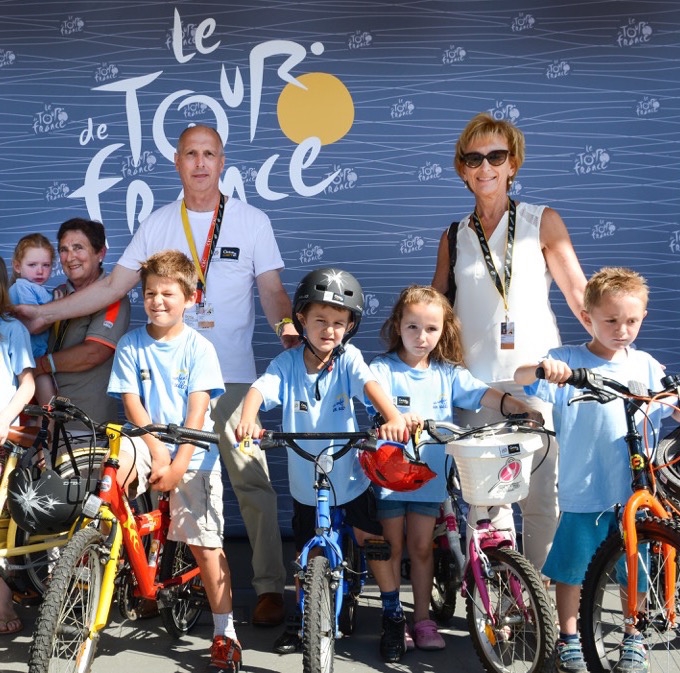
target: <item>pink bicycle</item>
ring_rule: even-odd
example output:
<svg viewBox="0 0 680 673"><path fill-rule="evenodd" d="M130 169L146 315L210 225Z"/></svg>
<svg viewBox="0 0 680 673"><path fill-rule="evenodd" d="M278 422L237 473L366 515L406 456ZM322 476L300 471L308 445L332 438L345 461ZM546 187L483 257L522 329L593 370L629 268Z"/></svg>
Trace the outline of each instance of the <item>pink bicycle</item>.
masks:
<svg viewBox="0 0 680 673"><path fill-rule="evenodd" d="M435 580L431 603L435 619L448 619L453 615L458 589L465 600L468 626L475 650L488 673L536 673L547 669L552 665L555 637L555 620L551 602L539 572L518 550L514 529L494 529L489 518L488 507L515 502L527 496L533 453L543 446L542 435L553 434L530 419L512 418L501 422L471 429L440 421L426 421L424 427L431 439L418 442L418 449L428 442L444 443L455 461L449 481L449 496L442 506L442 515L435 531ZM475 525L468 525L466 539L467 560L463 555L461 545L461 495L473 510Z"/></svg>

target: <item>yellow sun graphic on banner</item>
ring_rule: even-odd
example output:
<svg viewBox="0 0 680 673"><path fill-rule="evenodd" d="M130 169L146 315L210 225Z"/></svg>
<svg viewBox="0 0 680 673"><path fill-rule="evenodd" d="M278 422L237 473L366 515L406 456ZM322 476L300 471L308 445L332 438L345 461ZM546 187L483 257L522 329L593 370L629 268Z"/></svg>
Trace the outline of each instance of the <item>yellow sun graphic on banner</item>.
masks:
<svg viewBox="0 0 680 673"><path fill-rule="evenodd" d="M277 116L281 130L292 142L299 144L305 139L313 136L319 138L322 145L330 144L343 138L351 128L354 120L354 104L350 93L342 81L330 73L307 73L296 78L305 89L289 83L282 90L277 103Z"/></svg>

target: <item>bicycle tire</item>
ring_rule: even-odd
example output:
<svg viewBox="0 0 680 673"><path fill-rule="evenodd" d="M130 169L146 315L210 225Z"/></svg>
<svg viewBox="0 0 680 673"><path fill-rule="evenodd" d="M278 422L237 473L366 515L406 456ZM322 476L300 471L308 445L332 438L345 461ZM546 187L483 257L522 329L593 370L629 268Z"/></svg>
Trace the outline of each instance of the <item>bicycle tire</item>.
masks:
<svg viewBox="0 0 680 673"><path fill-rule="evenodd" d="M345 569L344 574L347 590L343 597L338 622L339 629L343 635L350 635L355 631L358 619L358 598L362 589L361 551L355 541L353 535L348 533L343 537L342 548L344 552Z"/></svg>
<svg viewBox="0 0 680 673"><path fill-rule="evenodd" d="M190 632L199 620L203 608L204 598L201 581L200 575L192 578L189 582L166 589L166 595L159 600L159 611L164 627L171 637L178 639ZM167 540L161 554L159 580L165 581L197 567L194 557L187 543Z"/></svg>
<svg viewBox="0 0 680 673"><path fill-rule="evenodd" d="M505 548L485 550L492 571L484 581L496 625L491 624L480 598L480 593L469 567L466 576L466 609L468 625L474 648L485 670L491 673L536 673L550 670L554 660L555 624L551 602L539 573L529 561L516 550ZM521 592L519 596L513 595L511 583Z"/></svg>
<svg viewBox="0 0 680 673"><path fill-rule="evenodd" d="M95 528L87 527L76 532L69 542L63 549L40 608L34 628L34 637L29 652L29 673L74 673L78 671L88 671L96 653L100 632L91 632L101 597L105 557L101 555L100 548L106 538Z"/></svg>
<svg viewBox="0 0 680 673"><path fill-rule="evenodd" d="M59 557L62 544L46 550L24 554L19 557L24 568L19 570L16 579L31 587L41 596L45 593L47 583ZM34 535L18 527L16 537L16 547L31 545L32 540L47 541L52 537L56 539L63 538L63 534L54 536ZM67 479L76 475L70 457L66 454L61 457L61 462L55 466L55 471L61 476ZM81 476L87 477L91 463L89 452L74 456L76 465ZM96 485L101 463L107 451L104 447L95 450L93 467L94 479L92 483L93 489Z"/></svg>
<svg viewBox="0 0 680 673"><path fill-rule="evenodd" d="M310 560L305 574L304 583L303 635L302 642L303 673L332 673L334 664L335 642L335 605L334 592L331 588L330 566L328 559L322 556L318 556Z"/></svg>
<svg viewBox="0 0 680 673"><path fill-rule="evenodd" d="M433 583L431 592L430 603L433 616L438 623L445 624L453 618L455 611L457 596L460 585L460 579L462 575L462 569L458 567L455 558L449 549L438 547L434 549L434 564Z"/></svg>
<svg viewBox="0 0 680 673"><path fill-rule="evenodd" d="M583 584L580 614L582 646L584 658L591 673L615 670L618 664L623 630L624 611L622 605L622 590L616 574L625 562L625 547L620 532L615 532L602 543L590 563ZM666 575L666 568L659 543L666 543L676 550L676 562L680 563L680 521L672 519L649 518L637 522L638 548L645 551L638 554L639 577L645 577L647 611L645 623L639 625L647 646L648 662L648 673L678 673L680 669L680 639L677 620L674 625L669 618L665 605L663 588ZM675 587L676 611L680 600L676 568Z"/></svg>

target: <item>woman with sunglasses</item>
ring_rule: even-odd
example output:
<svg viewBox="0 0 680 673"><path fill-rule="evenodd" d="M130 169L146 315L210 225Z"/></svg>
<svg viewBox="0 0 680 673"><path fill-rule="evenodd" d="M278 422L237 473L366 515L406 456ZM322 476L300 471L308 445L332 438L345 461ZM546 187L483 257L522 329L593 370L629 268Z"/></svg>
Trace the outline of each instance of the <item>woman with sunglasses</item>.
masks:
<svg viewBox="0 0 680 673"><path fill-rule="evenodd" d="M524 159L525 143L523 133L507 120L495 120L489 113L480 113L469 122L457 142L454 163L457 172L475 198L474 211L453 228L450 249L448 230L442 234L432 286L449 297L461 322L464 361L472 374L489 385L521 398L540 411L548 422L553 418L550 407L534 398L528 398L513 380L515 369L523 362L538 361L549 349L560 345L560 337L548 295L553 278L574 314L580 322L585 278L564 223L558 213L547 206L516 202L509 198L508 190ZM532 477L530 494L520 505L523 515L523 542L525 554L540 570L548 553L557 523L556 452L553 440L549 453L536 451L533 466L541 465ZM485 409L478 413L458 411L458 423L478 425L498 419L498 413ZM495 513L494 522L497 526L512 526L512 512L509 505ZM501 404L501 413L507 412L509 406Z"/></svg>

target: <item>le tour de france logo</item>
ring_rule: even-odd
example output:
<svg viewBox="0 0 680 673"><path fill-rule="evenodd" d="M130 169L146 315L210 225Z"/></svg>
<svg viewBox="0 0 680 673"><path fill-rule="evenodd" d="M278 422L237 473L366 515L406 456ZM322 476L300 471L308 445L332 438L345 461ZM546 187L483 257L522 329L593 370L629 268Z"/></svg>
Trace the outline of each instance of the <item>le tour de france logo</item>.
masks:
<svg viewBox="0 0 680 673"><path fill-rule="evenodd" d="M165 94L152 109L151 138L145 137L147 107L139 104L139 94L153 82L163 80L163 69L130 78L117 77L94 86L92 90L105 97L117 96L124 111L127 128L128 144L116 142L106 144L109 133L106 123L89 117L78 138L82 147L92 143L98 147L87 168L82 184L68 194L68 198L83 199L91 219L102 220L102 196L127 178L126 209L128 229L133 233L135 221L142 221L154 208L154 194L146 179L162 156L172 164L175 148L165 133L166 120L173 112L191 118L203 112L207 123L215 126L226 147L230 132L228 112L249 104L249 141L254 144L259 127L265 68L274 64L281 87L276 106L276 117L281 133L295 145L287 158L290 189L273 190L269 178L275 166L285 165L286 158L279 151L265 158L257 168L246 172L242 166L228 166L221 180L221 190L228 195L236 192L241 200L247 201L244 183L253 182L258 195L267 201L279 201L294 193L304 197L312 197L337 184L339 178L351 182L352 175L345 176L341 166L315 180L304 174L319 157L323 148L344 138L353 126L355 111L352 95L340 78L326 72L312 71L295 76L291 73L307 60L317 62L326 50L322 42L315 42L308 46L292 40L279 39L264 41L253 46L248 54L248 78L246 82L238 65L230 71L225 64L217 65L215 75L219 82L220 97L212 97L189 88L182 88ZM213 36L218 25L215 19L207 18L196 24L186 24L176 8L166 44L179 64L186 64L199 54L206 55L218 51L222 41ZM109 67L97 70L97 80L108 79L113 72ZM111 168L119 172L111 177Z"/></svg>

